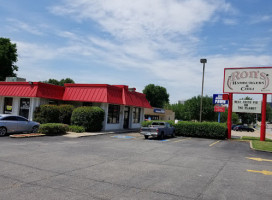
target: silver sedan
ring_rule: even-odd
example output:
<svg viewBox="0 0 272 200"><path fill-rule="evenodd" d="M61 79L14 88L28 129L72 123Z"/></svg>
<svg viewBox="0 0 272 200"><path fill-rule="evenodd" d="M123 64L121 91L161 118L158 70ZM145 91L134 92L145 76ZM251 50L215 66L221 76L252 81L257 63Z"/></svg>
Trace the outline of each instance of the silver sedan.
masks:
<svg viewBox="0 0 272 200"><path fill-rule="evenodd" d="M29 121L29 120L25 118L20 116L4 114L0 114L0 136L7 135L5 134L11 133L26 132L30 132L34 133L38 131L39 127L40 124L36 122L32 121Z"/></svg>

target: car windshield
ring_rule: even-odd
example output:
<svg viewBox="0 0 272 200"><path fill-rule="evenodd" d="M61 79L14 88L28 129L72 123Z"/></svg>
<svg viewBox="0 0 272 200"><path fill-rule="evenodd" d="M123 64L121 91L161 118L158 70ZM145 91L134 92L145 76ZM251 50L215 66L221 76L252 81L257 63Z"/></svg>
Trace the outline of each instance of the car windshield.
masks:
<svg viewBox="0 0 272 200"><path fill-rule="evenodd" d="M158 125L163 126L166 125L162 122L153 122L152 125Z"/></svg>

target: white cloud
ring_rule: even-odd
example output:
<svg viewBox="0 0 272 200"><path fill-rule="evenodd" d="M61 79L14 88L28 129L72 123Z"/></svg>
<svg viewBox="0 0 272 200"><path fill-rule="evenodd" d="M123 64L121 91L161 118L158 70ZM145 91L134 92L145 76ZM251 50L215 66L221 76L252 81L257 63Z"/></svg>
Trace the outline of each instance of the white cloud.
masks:
<svg viewBox="0 0 272 200"><path fill-rule="evenodd" d="M43 35L43 32L38 28L40 27L36 27L32 25L30 25L26 23L16 19L15 19L10 18L6 20L10 23L9 27L13 29L13 30L22 31L28 32L35 35Z"/></svg>
<svg viewBox="0 0 272 200"><path fill-rule="evenodd" d="M148 38L166 35L175 36L175 34L188 35L196 31L206 22L210 20L214 16L216 12L223 11L224 12L231 10L231 6L223 0L185 0L181 1L177 0L170 0L166 1L162 0L139 0L135 1L121 0L79 0L75 1L71 0L66 0L64 5L56 6L50 9L52 13L59 15L67 15L80 21L88 20L92 20L98 23L106 32L110 33L117 38L124 38L128 39L135 38Z"/></svg>

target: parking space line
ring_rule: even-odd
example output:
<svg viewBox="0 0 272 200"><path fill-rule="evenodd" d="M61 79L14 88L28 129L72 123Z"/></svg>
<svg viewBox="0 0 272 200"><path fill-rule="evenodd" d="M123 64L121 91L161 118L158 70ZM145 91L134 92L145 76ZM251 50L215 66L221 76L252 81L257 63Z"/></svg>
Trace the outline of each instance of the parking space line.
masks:
<svg viewBox="0 0 272 200"><path fill-rule="evenodd" d="M217 141L209 145L210 147L220 142L220 140Z"/></svg>
<svg viewBox="0 0 272 200"><path fill-rule="evenodd" d="M182 141L192 139L190 138L183 138L185 139L181 139L179 140L173 141L173 143L182 142Z"/></svg>
<svg viewBox="0 0 272 200"><path fill-rule="evenodd" d="M261 161L272 162L272 160L259 158L251 157L247 157L245 158L257 161Z"/></svg>
<svg viewBox="0 0 272 200"><path fill-rule="evenodd" d="M248 172L259 173L263 174L264 175L272 175L272 172L271 171L261 170L263 171L251 170L247 170Z"/></svg>

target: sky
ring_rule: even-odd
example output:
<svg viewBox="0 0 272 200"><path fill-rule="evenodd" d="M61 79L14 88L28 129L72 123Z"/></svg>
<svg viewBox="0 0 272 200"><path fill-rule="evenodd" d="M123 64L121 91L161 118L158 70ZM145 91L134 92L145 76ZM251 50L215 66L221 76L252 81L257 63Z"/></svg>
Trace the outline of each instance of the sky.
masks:
<svg viewBox="0 0 272 200"><path fill-rule="evenodd" d="M203 66L200 62L200 58L206 58L207 62L205 67L204 94L210 96L223 92L223 84L224 68L235 67L249 67L272 66L272 1L268 0L139 0L34 0L0 0L0 37L10 38L12 43L16 43L18 51L18 76L25 78L29 81L43 81L52 78L56 79L71 78L77 83L83 83L127 85L134 88L141 93L146 85L153 84L165 87L170 96L170 102L175 103L179 100L185 100L201 94L201 90Z"/></svg>

